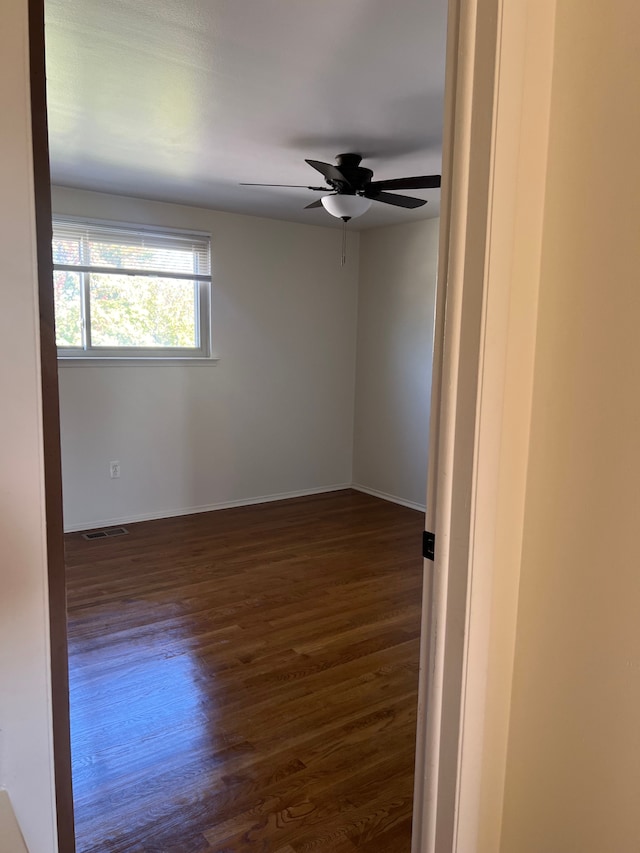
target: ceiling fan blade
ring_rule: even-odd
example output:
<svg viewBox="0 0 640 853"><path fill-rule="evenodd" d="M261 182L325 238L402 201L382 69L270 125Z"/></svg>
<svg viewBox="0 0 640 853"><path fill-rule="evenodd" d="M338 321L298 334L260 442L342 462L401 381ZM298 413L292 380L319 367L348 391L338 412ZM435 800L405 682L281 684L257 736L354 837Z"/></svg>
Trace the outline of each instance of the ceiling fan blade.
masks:
<svg viewBox="0 0 640 853"><path fill-rule="evenodd" d="M304 188L310 190L327 192L328 188L326 186L322 187L317 187L302 185L294 185L274 184L252 183L240 182L239 185L244 186L276 187Z"/></svg>
<svg viewBox="0 0 640 853"><path fill-rule="evenodd" d="M321 199L319 199L315 201L306 206L305 207L304 209L318 208L323 206L322 203Z"/></svg>
<svg viewBox="0 0 640 853"><path fill-rule="evenodd" d="M349 182L338 168L333 165L314 160L307 159L304 161L321 173L328 181L338 181L349 186Z"/></svg>
<svg viewBox="0 0 640 853"><path fill-rule="evenodd" d="M370 182L367 186L367 190L371 189L375 191L380 190L424 189L439 188L441 185L441 175L433 175L431 176L418 176Z"/></svg>
<svg viewBox="0 0 640 853"><path fill-rule="evenodd" d="M368 187L365 196L366 198L404 208L412 209L425 205L428 201L408 196L399 195L383 192L375 192L371 193Z"/></svg>

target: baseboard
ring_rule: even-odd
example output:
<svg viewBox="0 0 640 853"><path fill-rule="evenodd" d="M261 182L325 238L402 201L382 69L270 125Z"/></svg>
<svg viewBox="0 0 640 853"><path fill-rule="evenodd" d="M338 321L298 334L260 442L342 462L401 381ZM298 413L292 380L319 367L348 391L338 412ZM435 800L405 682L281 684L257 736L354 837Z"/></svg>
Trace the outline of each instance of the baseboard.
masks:
<svg viewBox="0 0 640 853"><path fill-rule="evenodd" d="M402 498L374 489L356 483L352 483L350 487L355 490L369 495L413 509L422 512L426 512L426 505L406 500Z"/></svg>
<svg viewBox="0 0 640 853"><path fill-rule="evenodd" d="M167 510L94 520L77 524L65 524L64 533L76 532L166 518L176 517L237 507L256 505L270 502L339 491L351 488L357 491L425 513L426 506L390 494L355 483L344 483L328 486L273 494L206 505L184 508Z"/></svg>
<svg viewBox="0 0 640 853"><path fill-rule="evenodd" d="M104 519L97 519L87 522L65 525L64 529L65 533L77 532L106 527L123 525L152 520L182 516L238 507L248 506L300 497L322 494L348 489L352 487L351 483L344 483L321 487L267 495L207 505L145 513Z"/></svg>

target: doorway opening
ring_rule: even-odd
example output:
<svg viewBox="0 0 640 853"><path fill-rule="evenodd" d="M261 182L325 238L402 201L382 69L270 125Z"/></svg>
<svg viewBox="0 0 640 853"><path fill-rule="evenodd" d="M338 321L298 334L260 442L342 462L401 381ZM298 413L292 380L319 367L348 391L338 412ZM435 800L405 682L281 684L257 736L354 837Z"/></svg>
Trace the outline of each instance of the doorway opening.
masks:
<svg viewBox="0 0 640 853"><path fill-rule="evenodd" d="M91 366L84 370L78 370L77 366L68 365L62 368L60 375L63 425L63 448L65 444L65 429L68 446L76 449L64 454L67 470L75 470L79 481L82 477L83 473L90 469L91 464L86 464L92 455L92 449L88 447L83 447L83 436L90 434L97 438L101 424L108 424L114 420L114 412L123 412L122 400L123 386L130 381L126 376L134 376L135 372L143 369L139 366ZM156 202L146 203L141 199L124 199L120 202L115 201L114 193L100 194L100 199L89 190L78 191L68 187L54 190L54 216L57 210L65 215L84 215L94 219L109 220L113 221L116 217L120 218L120 213L114 213L117 204L121 204L127 210L126 221L133 221L137 223L147 215L140 212L143 205L150 204L155 207L156 213L162 210L161 205ZM371 304L376 306L372 317L366 312L370 309L365 306L361 317L358 305L353 298L353 287L351 294L351 302L346 306L350 311L342 313L342 321L346 316L357 317L359 333L369 324L373 331L378 331L378 339L373 341L368 355L361 358L362 362L370 375L377 372L377 391L379 395L383 377L383 373L374 363L376 352L376 342L378 346L378 354L382 353L381 343L383 339L380 335L380 326L376 327L380 314L385 313L392 318L397 317L398 305L391 305L391 310L385 311L380 299L382 291L380 280L373 274L380 271L379 257L377 261L369 262L369 279L367 283L368 288L373 291L377 288L376 295ZM155 397L155 401L162 400L163 394L179 400L183 403L187 400L193 400L192 394L196 385L200 386L204 384L217 382L222 371L214 368L217 374L213 381L210 376L203 379L201 375L194 379L194 374L186 376L185 372L187 368L181 366L177 368L171 368L174 374L169 377L161 372L169 368L161 367L150 367L146 369L156 371L155 378L149 375L142 380L147 389L152 391L151 398ZM203 474L203 468L207 463L206 456L201 453L193 454L193 448L199 443L207 442L206 430L207 418L203 417L202 402L196 403L195 417L187 419L187 423L182 423L181 427L185 430L188 440L179 442L182 455L179 461L181 470L189 470L190 484L195 494L199 494L198 489L201 485L201 481ZM367 473L367 467L372 468L384 458L384 454L376 454L375 450L380 439L375 435L366 435L366 425L381 421L382 419L376 416L380 410L388 410L394 407L390 404L395 402L397 409L398 399L397 394L394 400L389 403L384 403L376 412L376 405L380 407L380 401L375 399L375 394L368 399L365 392L360 395L361 408L360 413L356 410L354 421L357 421L360 416L361 429L364 439L360 446L358 461L361 471ZM315 316L311 318L302 313L296 315L291 283L287 284L281 265L273 264L274 278L279 278L290 288L288 292L284 291L284 296L288 297L288 301L282 304L285 308L285 314L284 318L289 324L285 331L290 332L295 326L290 325L293 319L300 329L308 328L314 324L305 327L304 323L312 319L317 324L322 317L322 309L326 310L326 297L332 291L326 290L319 295L322 297L318 304L321 313L316 312ZM413 476L419 468L415 462L415 454L411 452L410 443L416 443L416 438L421 444L421 452L426 457L428 413L426 422L422 424L423 428L418 427L418 419L410 419L416 434L410 437L411 441L406 436L400 448L406 457L404 463ZM224 417L228 416L231 410L229 401L233 395L238 395L238 390L242 385L234 382L233 377L227 389L229 396L225 401L228 405L219 407L215 416L218 420L218 425L227 431L225 435L237 438L240 434L238 430L245 428L248 418L240 419L239 426L233 419L224 424ZM295 377L291 377L290 364L277 362L267 366L266 374L275 374L280 384L284 384L283 379L295 385ZM167 417L153 417L155 412L146 412L151 415L156 428L147 429L143 427L140 431L142 444L149 444L148 437L156 432L160 433L163 427L166 429L167 423ZM120 516L110 515L89 517L89 522L100 522L100 526L107 522L112 522L119 519L127 522L128 527L130 522L136 523L136 512L129 509L129 513ZM345 293L349 297L349 275L353 284L354 271L347 268L342 271L342 278L337 285L344 289L336 295L336 299L345 299ZM263 319L267 324L270 318L268 312L273 309L273 299L274 291L265 288L266 292L259 306L263 313ZM384 236L379 233L383 230L381 226L375 236L368 240L367 235L360 235L360 244L370 242L370 251L372 256L376 250L380 251ZM218 317L228 317L232 315L232 309L237 308L238 303L225 304L223 299L227 299L222 289L222 295L218 294ZM354 475L353 482L364 491L382 492L385 496L400 497L392 491L381 488L377 489L371 485L372 481L363 476L364 482L356 482ZM251 464L254 470L273 468L275 464L272 453L268 455L272 458L265 459L263 453L261 458L252 459ZM321 441L326 441L328 435L333 442L332 451L341 451L335 440L335 434L331 439L331 429L335 430L335 424L323 424L324 429L319 432L318 436ZM128 470L136 474L139 470L136 466L140 456L144 458L145 448L138 448L141 455L137 457L133 454L131 466L125 464L122 470L123 475L120 479L125 479ZM98 411L90 402L89 389L90 385L94 387L100 385L98 396L101 402L102 409ZM394 344L398 349L406 348L409 335L401 333L396 336ZM321 379L313 386L309 382L309 387L313 388L315 398L322 389L324 374L313 375L314 380ZM77 528L94 525L88 523L86 515L83 520L69 522L69 513L67 513L67 526L73 528ZM238 243L232 247L234 260L237 265L242 265L241 245ZM299 420L305 412L305 406L299 404L288 411ZM229 231L224 230L223 217L218 216L216 226L211 230L229 236ZM166 461L164 453L159 453L153 463L156 467L161 471ZM85 494L91 491L95 495L103 491L103 486L112 487L112 483L98 483L95 489L84 489ZM323 236L328 247L332 246L336 234L328 229ZM277 492L270 491L268 496L288 494L297 490L280 486ZM78 497L75 506L80 506L83 511L87 509L86 502L82 497L82 487L77 491ZM437 230L433 229L432 239L434 247L433 260L433 281L435 281L435 245L437 241ZM412 315L412 320L416 322L417 316L415 303L409 303L408 313ZM428 383L425 381L422 403L428 409ZM278 241L277 226L270 226L274 229L269 235L271 244ZM312 409L316 422L323 413L317 408L317 398ZM420 571L419 543L417 539L414 544L416 551L416 565ZM138 396L138 408L134 409L134 414L141 419L146 414L140 411L142 407ZM328 483L332 487L339 485L352 485L352 481L343 479L337 483ZM402 223L393 226L394 230L394 240L398 238L399 230L405 227ZM403 263L407 263L407 257L411 254L402 250L398 255ZM224 334L231 336L230 330L228 326L222 330L222 336L218 337L218 341L224 341ZM424 235L419 235L413 239L416 244L424 246ZM336 358L336 353L340 354L339 347L343 345L337 340L338 346L334 348L330 354L332 358ZM196 506L206 507L215 501L206 502L196 498ZM331 332L332 344L336 344L337 333L335 325ZM267 429L271 428L272 434L277 435L277 425L266 423ZM174 221L169 222L163 213L159 218L164 220L164 224L173 225L180 225ZM244 336L238 336L238 340L246 342L251 339L251 332ZM221 480L227 475L227 471L223 470L215 473ZM121 542L118 547L126 549L132 547L129 543ZM253 363L250 368L255 372L258 361L254 355ZM404 298L410 296L410 288L399 294ZM417 364L420 360L420 371L424 370L424 360L415 359ZM79 454L74 469L73 455L77 450ZM101 582L98 576L95 580L96 589L100 589ZM307 435L307 444L306 453L309 454L308 445L313 444L318 445L318 442L309 442ZM405 503L419 504L420 502L405 498ZM252 246L261 240L256 231L256 243L249 239ZM290 442L287 449L295 453L296 449ZM425 475L423 470L421 491L424 492L424 485ZM71 487L66 489L68 496L76 485L72 483ZM248 290L244 294L240 293L240 297L249 299ZM408 281L413 273L409 270L405 274ZM311 290L307 291L311 297L313 293L313 283L311 283ZM430 341L426 339L426 348L431 349ZM301 392L301 387L299 382L296 387L299 395ZM349 397L342 392L341 397L343 401ZM386 352L387 355L396 356L397 352ZM99 734L99 729L94 729L91 735ZM218 237L219 243L224 243L224 237ZM91 766L91 758L87 758L87 766ZM169 460L169 464L176 464L176 459ZM301 343L297 341L287 341L290 347L292 343ZM247 279L251 274L250 269L248 276L245 268L244 272ZM413 283L415 289L418 285L415 277ZM190 372L201 368L189 367ZM270 396L264 392L264 381L262 391L265 397ZM176 371L183 371L179 379ZM381 358L380 364L384 367L384 358ZM116 455L122 458L122 453L117 451ZM116 374L123 372L124 379ZM365 379L362 386L366 388L367 380ZM414 394L413 402L415 405L417 398ZM84 452L88 455L84 458L80 455ZM220 446L226 447L225 443L221 441ZM238 458L229 460L238 463ZM182 416L178 406L178 417ZM304 461L304 454L300 454L300 458ZM182 412L189 408L182 406ZM51 160L55 167L55 157ZM408 834L404 837L408 844ZM356 239L354 234L352 238L355 244ZM100 371L100 376L96 373L91 371ZM382 480L384 483L384 472L382 472ZM86 213L87 209L91 209L90 214ZM430 310L433 311L433 299ZM433 318L431 314L431 325L433 325ZM107 503L111 496L107 494ZM135 565L135 556L131 561ZM346 277L347 288L344 287ZM367 439L371 444L367 447ZM158 489L163 485L160 481ZM285 405L280 407L286 409L286 400ZM84 210L79 209L84 204ZM358 398L356 393L356 408ZM265 435L269 436L263 432L263 442ZM422 527L422 521L417 526ZM391 380L389 387L394 384ZM73 412L78 416L72 417ZM82 198L82 205L78 202ZM258 493L258 497L265 496ZM309 278L308 271L305 277ZM175 391L174 395L168 392ZM259 226L264 229L266 225ZM233 283L238 284L238 279ZM281 323L283 318L278 318ZM284 433L285 438L289 433ZM291 252L291 244L288 248ZM306 264L308 270L310 264ZM291 348L288 352L294 352ZM351 496L349 500L355 500ZM403 309L407 310L406 304ZM247 358L246 352L243 357ZM280 441L284 440L281 435ZM298 280L303 277L299 275ZM97 423L93 420L95 416ZM273 473L271 470L266 473ZM71 482L68 476L67 481ZM226 509L221 512L228 512ZM147 466L149 461L147 456Z"/></svg>

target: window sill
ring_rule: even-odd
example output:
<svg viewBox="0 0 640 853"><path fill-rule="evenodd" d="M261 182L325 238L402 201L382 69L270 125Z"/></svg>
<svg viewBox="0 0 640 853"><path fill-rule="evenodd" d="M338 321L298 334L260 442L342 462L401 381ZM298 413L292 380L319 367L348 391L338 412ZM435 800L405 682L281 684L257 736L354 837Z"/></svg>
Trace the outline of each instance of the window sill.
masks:
<svg viewBox="0 0 640 853"><path fill-rule="evenodd" d="M132 357L58 357L58 368L115 367L160 367L194 365L215 365L219 360L219 356L211 357L181 358L169 357L165 358L159 357L148 358Z"/></svg>

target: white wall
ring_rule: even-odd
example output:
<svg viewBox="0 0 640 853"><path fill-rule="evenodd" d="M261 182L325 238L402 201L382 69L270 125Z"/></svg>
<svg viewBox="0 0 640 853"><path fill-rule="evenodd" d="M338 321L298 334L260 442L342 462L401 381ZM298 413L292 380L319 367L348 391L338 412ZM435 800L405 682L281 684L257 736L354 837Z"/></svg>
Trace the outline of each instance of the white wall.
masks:
<svg viewBox="0 0 640 853"><path fill-rule="evenodd" d="M361 239L354 447L354 485L421 507L425 504L427 468L433 334L439 219L430 219L402 225L373 229L362 232Z"/></svg>
<svg viewBox="0 0 640 853"><path fill-rule="evenodd" d="M52 853L57 849L53 784L46 552L43 488L43 464L37 296L27 37L27 0L7 0L3 3L0 33L0 190L0 290L2 297L0 332L4 355L0 363L0 398L2 402L0 422L1 475L0 482L0 787L7 788L30 853Z"/></svg>
<svg viewBox="0 0 640 853"><path fill-rule="evenodd" d="M640 583L638 533L640 513L640 334L640 223L640 114L638 110L640 6L636 0L558 0L550 120L549 156L540 287L529 469L501 850L505 853L637 851L640 835L638 796L640 789Z"/></svg>
<svg viewBox="0 0 640 853"><path fill-rule="evenodd" d="M205 365L60 367L60 381L65 527L78 529L118 520L167 515L234 502L348 485L351 481L358 272L358 233L350 234L347 266L340 268L341 231L54 187L53 208L56 213L209 231L212 235L213 298L213 348L220 361ZM121 461L121 479L109 479L108 461Z"/></svg>

